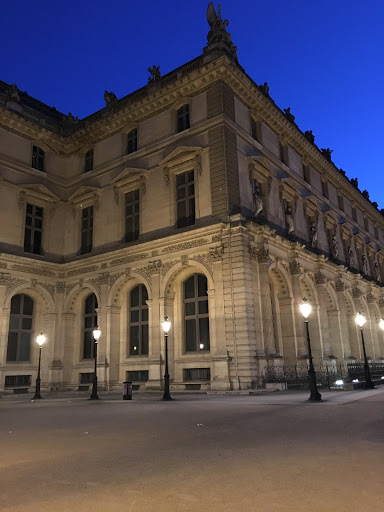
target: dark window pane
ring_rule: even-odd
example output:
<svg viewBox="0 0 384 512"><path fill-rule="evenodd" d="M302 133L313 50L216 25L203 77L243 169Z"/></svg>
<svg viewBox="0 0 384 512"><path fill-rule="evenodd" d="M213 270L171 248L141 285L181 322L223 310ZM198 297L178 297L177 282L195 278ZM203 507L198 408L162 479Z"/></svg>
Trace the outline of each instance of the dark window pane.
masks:
<svg viewBox="0 0 384 512"><path fill-rule="evenodd" d="M200 274L198 276L198 295L199 297L203 297L207 296L207 281L206 277Z"/></svg>
<svg viewBox="0 0 384 512"><path fill-rule="evenodd" d="M192 320L186 320L185 323L186 333L185 331L186 341L186 350L187 352L192 351L196 351L196 323L194 319Z"/></svg>
<svg viewBox="0 0 384 512"><path fill-rule="evenodd" d="M185 314L186 316L190 316L195 314L195 302L185 303Z"/></svg>
<svg viewBox="0 0 384 512"><path fill-rule="evenodd" d="M36 231L34 232L33 249L33 253L36 254L40 254L41 252L41 231Z"/></svg>
<svg viewBox="0 0 384 512"><path fill-rule="evenodd" d="M15 330L19 329L19 325L20 317L15 315L12 315L10 316L9 329L14 330Z"/></svg>
<svg viewBox="0 0 384 512"><path fill-rule="evenodd" d="M141 317L142 322L148 322L148 309L142 309L142 319Z"/></svg>
<svg viewBox="0 0 384 512"><path fill-rule="evenodd" d="M85 304L85 312L86 314L90 314L93 313L94 309L94 304L93 295L89 295L86 299Z"/></svg>
<svg viewBox="0 0 384 512"><path fill-rule="evenodd" d="M194 171L189 171L187 174L188 182L193 182L194 180Z"/></svg>
<svg viewBox="0 0 384 512"><path fill-rule="evenodd" d="M22 318L22 324L21 328L24 330L31 330L32 328L32 318Z"/></svg>
<svg viewBox="0 0 384 512"><path fill-rule="evenodd" d="M89 329L93 327L93 320L92 316L87 316L86 318L85 316L85 320L84 324L86 325L84 325L86 329Z"/></svg>
<svg viewBox="0 0 384 512"><path fill-rule="evenodd" d="M177 186L181 186L181 185L185 184L185 173L180 174L176 175L176 184Z"/></svg>
<svg viewBox="0 0 384 512"><path fill-rule="evenodd" d="M184 298L187 299L194 298L195 294L194 289L194 276L191 277L185 281L184 286Z"/></svg>
<svg viewBox="0 0 384 512"><path fill-rule="evenodd" d="M139 311L138 309L136 310L131 310L131 320L130 318L131 323L135 323L139 322Z"/></svg>
<svg viewBox="0 0 384 512"><path fill-rule="evenodd" d="M204 301L199 301L199 314L207 314L208 312L208 301L206 300L202 300Z"/></svg>
<svg viewBox="0 0 384 512"><path fill-rule="evenodd" d="M12 297L11 304L11 314L18 314L20 313L21 303L21 295L16 295Z"/></svg>
<svg viewBox="0 0 384 512"><path fill-rule="evenodd" d="M136 286L131 292L130 303L131 307L135 307L139 306L139 286Z"/></svg>
<svg viewBox="0 0 384 512"><path fill-rule="evenodd" d="M130 331L130 355L138 355L139 353L139 327L137 326L131 326Z"/></svg>
<svg viewBox="0 0 384 512"><path fill-rule="evenodd" d="M184 201L182 202L178 202L177 205L177 217L179 221L181 227L183 224L184 226L183 222L185 221L186 215L186 205Z"/></svg>
<svg viewBox="0 0 384 512"><path fill-rule="evenodd" d="M209 329L209 319L207 318L200 318L199 321L200 341L204 346L204 350L209 350L210 346Z"/></svg>
<svg viewBox="0 0 384 512"><path fill-rule="evenodd" d="M177 189L177 199L184 199L186 195L186 191L185 187L180 187L178 188Z"/></svg>
<svg viewBox="0 0 384 512"><path fill-rule="evenodd" d="M20 338L19 359L21 361L29 361L30 357L30 337L31 337L30 333L21 333Z"/></svg>
<svg viewBox="0 0 384 512"><path fill-rule="evenodd" d="M27 213L32 214L33 207L31 206L33 205L27 204L27 208L26 209Z"/></svg>
<svg viewBox="0 0 384 512"><path fill-rule="evenodd" d="M26 315L32 315L33 313L33 306L34 302L33 299L26 295L24 295L23 298L23 314Z"/></svg>
<svg viewBox="0 0 384 512"><path fill-rule="evenodd" d="M36 207L35 210L35 214L40 217L43 217L43 208L39 207Z"/></svg>
<svg viewBox="0 0 384 512"><path fill-rule="evenodd" d="M93 353L92 346L94 342L93 338L92 333L91 331L85 331L84 334L84 351L83 355L84 359L87 359L92 358Z"/></svg>
<svg viewBox="0 0 384 512"><path fill-rule="evenodd" d="M141 351L142 355L148 355L148 325L143 325L142 328L142 349Z"/></svg>
<svg viewBox="0 0 384 512"><path fill-rule="evenodd" d="M8 336L7 357L7 361L16 361L17 359L17 353L18 337L18 333L14 332L9 332Z"/></svg>
<svg viewBox="0 0 384 512"><path fill-rule="evenodd" d="M147 290L145 286L142 286L142 305L146 306L146 302L148 299L148 294Z"/></svg>

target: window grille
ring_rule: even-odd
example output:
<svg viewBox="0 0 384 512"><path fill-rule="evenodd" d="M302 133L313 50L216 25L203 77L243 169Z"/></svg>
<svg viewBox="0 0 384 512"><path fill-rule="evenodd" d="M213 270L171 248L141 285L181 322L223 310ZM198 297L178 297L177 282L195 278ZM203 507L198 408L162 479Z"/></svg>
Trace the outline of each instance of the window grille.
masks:
<svg viewBox="0 0 384 512"><path fill-rule="evenodd" d="M98 303L95 294L91 294L85 299L84 306L83 329L83 359L90 359L94 358L94 345L93 330L98 326L98 321L96 309L98 308Z"/></svg>
<svg viewBox="0 0 384 512"><path fill-rule="evenodd" d="M177 227L180 228L195 224L195 194L194 171L187 171L187 172L176 175L176 191L177 213Z"/></svg>
<svg viewBox="0 0 384 512"><path fill-rule="evenodd" d="M33 205L27 203L26 212L25 226L24 241L24 251L29 253L41 255L42 253L42 243L43 221L43 208Z"/></svg>
<svg viewBox="0 0 384 512"><path fill-rule="evenodd" d="M92 251L93 241L93 205L83 209L82 212L81 240L81 254L85 254Z"/></svg>
<svg viewBox="0 0 384 512"><path fill-rule="evenodd" d="M185 351L189 352L210 351L209 318L207 284L207 280L205 276L201 274L194 274L184 282L184 321Z"/></svg>
<svg viewBox="0 0 384 512"><path fill-rule="evenodd" d="M93 149L91 149L85 153L85 172L89 172L89 171L93 170L93 153L94 155Z"/></svg>
<svg viewBox="0 0 384 512"><path fill-rule="evenodd" d="M125 194L125 241L130 242L138 239L139 235L140 209L140 196L139 189L137 189L132 191Z"/></svg>
<svg viewBox="0 0 384 512"><path fill-rule="evenodd" d="M148 293L146 287L141 284L132 289L130 293L129 325L129 355L133 356L148 355L148 306L146 302L148 299Z"/></svg>
<svg viewBox="0 0 384 512"><path fill-rule="evenodd" d="M30 348L33 325L34 303L33 299L27 295L19 294L12 297L11 304L11 310L10 314L8 338L7 353L7 361L30 361Z"/></svg>
<svg viewBox="0 0 384 512"><path fill-rule="evenodd" d="M180 107L177 111L177 131L180 132L190 128L190 115L189 104L187 104Z"/></svg>
<svg viewBox="0 0 384 512"><path fill-rule="evenodd" d="M127 371L126 374L126 379L127 381L136 382L147 382L148 380L148 370L137 370L135 371Z"/></svg>
<svg viewBox="0 0 384 512"><path fill-rule="evenodd" d="M138 145L137 129L133 129L128 133L127 142L127 154L130 154L137 151Z"/></svg>
<svg viewBox="0 0 384 512"><path fill-rule="evenodd" d="M183 382L198 381L210 381L211 377L210 372L210 368L190 368L186 369L183 369Z"/></svg>
<svg viewBox="0 0 384 512"><path fill-rule="evenodd" d="M33 145L32 152L32 168L36 169L40 171L44 171L44 157L45 153L40 147Z"/></svg>

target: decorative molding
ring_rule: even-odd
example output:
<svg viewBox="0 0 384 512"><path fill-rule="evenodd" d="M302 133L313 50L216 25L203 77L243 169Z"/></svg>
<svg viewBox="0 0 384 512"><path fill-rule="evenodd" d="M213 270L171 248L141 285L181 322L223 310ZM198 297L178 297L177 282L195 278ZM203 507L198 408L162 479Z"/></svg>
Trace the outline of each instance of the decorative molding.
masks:
<svg viewBox="0 0 384 512"><path fill-rule="evenodd" d="M140 176L140 180L139 181L140 185L140 190L143 195L146 193L146 177L147 176L144 175Z"/></svg>
<svg viewBox="0 0 384 512"><path fill-rule="evenodd" d="M209 240L204 238L200 238L200 239L193 240L184 242L170 246L163 248L161 252L164 254L181 250L185 250L203 245L209 243Z"/></svg>
<svg viewBox="0 0 384 512"><path fill-rule="evenodd" d="M265 247L263 247L261 248L256 250L256 258L259 264L260 263L269 263L270 259L269 254L269 249Z"/></svg>
<svg viewBox="0 0 384 512"><path fill-rule="evenodd" d="M169 260L171 261L167 261L162 264L161 271L162 276L165 276L172 267L179 263L179 260Z"/></svg>
<svg viewBox="0 0 384 512"><path fill-rule="evenodd" d="M19 192L18 205L19 209L21 209L21 210L25 207L27 199L26 198L26 193L25 191L21 191Z"/></svg>
<svg viewBox="0 0 384 512"><path fill-rule="evenodd" d="M77 286L78 283L68 283L70 284L66 284L65 288L65 292L67 296L75 286Z"/></svg>
<svg viewBox="0 0 384 512"><path fill-rule="evenodd" d="M99 269L99 266L97 265L88 265L90 266L85 266L74 269L66 272L66 277L70 277L85 273L87 273L95 271Z"/></svg>
<svg viewBox="0 0 384 512"><path fill-rule="evenodd" d="M170 173L169 168L168 166L164 166L163 169L163 173L165 184L168 185L170 184Z"/></svg>
<svg viewBox="0 0 384 512"><path fill-rule="evenodd" d="M119 191L119 188L115 185L114 187L113 185L113 193L115 202L118 206L120 197Z"/></svg>
<svg viewBox="0 0 384 512"><path fill-rule="evenodd" d="M366 296L366 298L367 302L371 304L375 302L375 298L373 294L372 293L368 293Z"/></svg>
<svg viewBox="0 0 384 512"><path fill-rule="evenodd" d="M301 273L301 266L299 262L295 260L294 260L289 263L289 271L291 275L300 275Z"/></svg>
<svg viewBox="0 0 384 512"><path fill-rule="evenodd" d="M354 287L352 290L352 297L355 298L360 298L362 296L362 292L358 288Z"/></svg>
<svg viewBox="0 0 384 512"><path fill-rule="evenodd" d="M40 268L42 267L31 266L19 264L13 264L12 266L11 264L11 269L16 271L28 273L45 276L54 277L57 275L54 271L48 269Z"/></svg>
<svg viewBox="0 0 384 512"><path fill-rule="evenodd" d="M196 154L194 160L194 168L197 174L200 176L202 173L201 155L200 154Z"/></svg>
<svg viewBox="0 0 384 512"><path fill-rule="evenodd" d="M182 267L187 267L188 265L188 255L182 255L181 257L181 261Z"/></svg>
<svg viewBox="0 0 384 512"><path fill-rule="evenodd" d="M115 266L119 265L133 262L144 259L150 257L149 253L138 253L138 254L130 256L121 257L114 260L110 261L109 266Z"/></svg>
<svg viewBox="0 0 384 512"><path fill-rule="evenodd" d="M8 295L10 291L11 291L18 286L22 284L27 284L27 281L13 277L11 277L9 273L0 272L0 285L5 286L6 288L6 294Z"/></svg>
<svg viewBox="0 0 384 512"><path fill-rule="evenodd" d="M344 292L345 290L345 285L343 281L339 280L337 280L335 284L336 288L336 292Z"/></svg>
<svg viewBox="0 0 384 512"><path fill-rule="evenodd" d="M198 254L193 256L192 255L190 259L198 262L205 266L206 268L209 272L212 277L213 275L212 268L212 258L210 254L209 253L205 253L203 254Z"/></svg>
<svg viewBox="0 0 384 512"><path fill-rule="evenodd" d="M224 248L221 244L220 246L214 247L209 249L209 254L212 261L219 261L221 260L224 253Z"/></svg>
<svg viewBox="0 0 384 512"><path fill-rule="evenodd" d="M53 297L55 294L56 285L54 284L49 284L42 282L37 282L38 285L46 289L50 294Z"/></svg>
<svg viewBox="0 0 384 512"><path fill-rule="evenodd" d="M66 286L64 282L56 282L55 291L55 293L60 294L64 294L66 290Z"/></svg>
<svg viewBox="0 0 384 512"><path fill-rule="evenodd" d="M122 276L126 274L126 272L121 272L117 273L110 275L109 280L110 287L112 287L117 280Z"/></svg>
<svg viewBox="0 0 384 512"><path fill-rule="evenodd" d="M314 277L315 277L315 281L316 285L322 285L326 283L327 282L327 278L326 277L323 273L319 271L319 272L316 273Z"/></svg>

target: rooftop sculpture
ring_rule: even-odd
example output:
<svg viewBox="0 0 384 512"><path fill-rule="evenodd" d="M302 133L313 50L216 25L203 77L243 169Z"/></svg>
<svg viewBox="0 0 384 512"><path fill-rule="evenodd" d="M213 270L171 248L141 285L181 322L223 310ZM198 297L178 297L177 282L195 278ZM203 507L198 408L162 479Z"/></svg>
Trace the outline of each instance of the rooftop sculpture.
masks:
<svg viewBox="0 0 384 512"><path fill-rule="evenodd" d="M234 59L236 63L238 62L237 55L237 48L231 40L231 35L227 32L226 28L228 25L228 20L222 20L221 15L221 6L219 3L217 14L213 5L213 2L210 2L207 9L207 21L211 28L210 29L207 36L208 45L204 48L204 52L209 50L216 49L224 51L230 55Z"/></svg>

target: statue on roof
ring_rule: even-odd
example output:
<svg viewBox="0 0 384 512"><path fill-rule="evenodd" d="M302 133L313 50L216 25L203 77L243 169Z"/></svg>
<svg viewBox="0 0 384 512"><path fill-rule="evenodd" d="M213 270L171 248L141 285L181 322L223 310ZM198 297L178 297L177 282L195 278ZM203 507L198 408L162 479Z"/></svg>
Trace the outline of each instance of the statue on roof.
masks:
<svg viewBox="0 0 384 512"><path fill-rule="evenodd" d="M207 9L207 21L211 28L210 29L207 36L208 45L204 49L204 51L213 49L226 50L237 63L237 49L231 40L231 35L227 32L226 28L228 25L228 20L222 20L221 15L221 6L219 3L217 14L213 5L213 2L210 2Z"/></svg>
<svg viewBox="0 0 384 512"><path fill-rule="evenodd" d="M307 140L311 143L314 144L315 138L315 137L312 132L312 130L308 130L310 131L305 131L304 135Z"/></svg>
<svg viewBox="0 0 384 512"><path fill-rule="evenodd" d="M331 155L333 151L329 148L322 148L321 151L323 155L327 160L331 161Z"/></svg>
<svg viewBox="0 0 384 512"><path fill-rule="evenodd" d="M363 197L368 200L369 200L369 192L367 190L363 190L362 193Z"/></svg>
<svg viewBox="0 0 384 512"><path fill-rule="evenodd" d="M116 96L113 92L108 92L106 89L104 93L104 98L106 105L107 108L109 108L116 104L118 100Z"/></svg>
<svg viewBox="0 0 384 512"><path fill-rule="evenodd" d="M13 85L10 85L6 92L6 99L9 101L13 101L17 103L20 103L19 90L16 84L11 84Z"/></svg>
<svg viewBox="0 0 384 512"><path fill-rule="evenodd" d="M350 182L352 186L354 186L357 190L358 188L358 178L351 178Z"/></svg>
<svg viewBox="0 0 384 512"><path fill-rule="evenodd" d="M291 112L291 108L289 107L285 109L284 108L285 116L289 122L293 123L295 121L295 117Z"/></svg>
<svg viewBox="0 0 384 512"><path fill-rule="evenodd" d="M269 96L269 86L267 82L264 82L264 84L259 86L259 88L264 95Z"/></svg>
<svg viewBox="0 0 384 512"><path fill-rule="evenodd" d="M153 65L152 67L148 67L147 70L152 76L150 77L148 77L148 83L150 83L154 81L160 80L161 76L160 70L160 66L157 66Z"/></svg>

